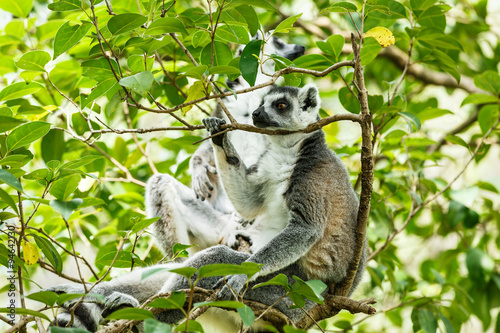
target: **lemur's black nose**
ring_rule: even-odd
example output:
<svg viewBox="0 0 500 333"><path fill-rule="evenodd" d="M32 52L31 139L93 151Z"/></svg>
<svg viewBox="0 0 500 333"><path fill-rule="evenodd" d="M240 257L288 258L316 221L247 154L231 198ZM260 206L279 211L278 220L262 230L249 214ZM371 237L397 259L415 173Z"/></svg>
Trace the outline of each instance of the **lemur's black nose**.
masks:
<svg viewBox="0 0 500 333"><path fill-rule="evenodd" d="M253 118L260 118L262 115L262 108L261 107L257 108L254 112L253 110L252 117Z"/></svg>

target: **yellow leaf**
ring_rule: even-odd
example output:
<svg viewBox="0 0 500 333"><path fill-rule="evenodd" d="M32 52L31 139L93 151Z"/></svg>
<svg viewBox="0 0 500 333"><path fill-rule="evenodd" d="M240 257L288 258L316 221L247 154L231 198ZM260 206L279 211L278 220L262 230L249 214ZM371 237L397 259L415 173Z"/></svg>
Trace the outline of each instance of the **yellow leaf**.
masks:
<svg viewBox="0 0 500 333"><path fill-rule="evenodd" d="M39 256L38 250L35 245L28 242L23 242L23 256L25 261L27 265L32 265L38 262Z"/></svg>
<svg viewBox="0 0 500 333"><path fill-rule="evenodd" d="M383 47L387 47L394 44L395 42L395 38L393 34L389 29L382 27L376 27L369 30L369 31L365 33L364 37L372 37L376 39L379 44Z"/></svg>
<svg viewBox="0 0 500 333"><path fill-rule="evenodd" d="M192 101L205 96L205 89L203 83L200 81L195 81L191 86L188 91L188 95L186 100L185 103ZM194 105L195 104L182 108L182 114L185 115Z"/></svg>

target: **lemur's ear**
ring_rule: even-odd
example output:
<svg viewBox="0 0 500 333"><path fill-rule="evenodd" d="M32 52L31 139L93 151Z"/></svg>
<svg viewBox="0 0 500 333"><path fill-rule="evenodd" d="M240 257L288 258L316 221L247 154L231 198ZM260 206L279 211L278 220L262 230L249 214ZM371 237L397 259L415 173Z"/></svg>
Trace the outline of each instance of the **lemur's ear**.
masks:
<svg viewBox="0 0 500 333"><path fill-rule="evenodd" d="M298 99L299 97L299 103L301 107L304 111L311 111L316 110L320 103L319 92L317 88L314 84L308 84L299 90Z"/></svg>

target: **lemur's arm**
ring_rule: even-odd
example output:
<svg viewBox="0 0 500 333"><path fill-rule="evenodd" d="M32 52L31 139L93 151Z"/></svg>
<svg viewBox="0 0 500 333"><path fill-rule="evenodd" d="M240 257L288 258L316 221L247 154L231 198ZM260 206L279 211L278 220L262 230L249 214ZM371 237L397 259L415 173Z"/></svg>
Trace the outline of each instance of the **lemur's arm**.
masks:
<svg viewBox="0 0 500 333"><path fill-rule="evenodd" d="M213 145L217 162L217 167L225 189L228 196L236 210L246 219L252 219L259 214L262 207L262 199L259 195L261 185L251 180L249 176L253 173L252 169L247 168L243 161L225 133L212 138ZM215 134L221 131L221 125L226 122L222 119L212 117L202 120L205 126L211 135Z"/></svg>
<svg viewBox="0 0 500 333"><path fill-rule="evenodd" d="M192 176L192 187L197 197L203 200L211 197L211 193L217 185L217 171L215 164L214 151L212 145L208 142L203 142L193 155L190 161L190 169Z"/></svg>

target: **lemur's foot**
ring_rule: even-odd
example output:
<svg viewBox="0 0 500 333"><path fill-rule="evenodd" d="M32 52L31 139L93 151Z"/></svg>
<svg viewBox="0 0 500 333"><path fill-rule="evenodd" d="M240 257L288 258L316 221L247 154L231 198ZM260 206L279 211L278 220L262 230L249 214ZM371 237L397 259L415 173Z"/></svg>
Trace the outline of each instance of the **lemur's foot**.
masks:
<svg viewBox="0 0 500 333"><path fill-rule="evenodd" d="M223 119L218 118L214 117L210 117L202 120L203 123L205 127L210 134L211 135L217 134L217 133L221 132L221 126L226 123ZM212 138L212 142L218 146L222 146L223 136L225 135L220 135Z"/></svg>

